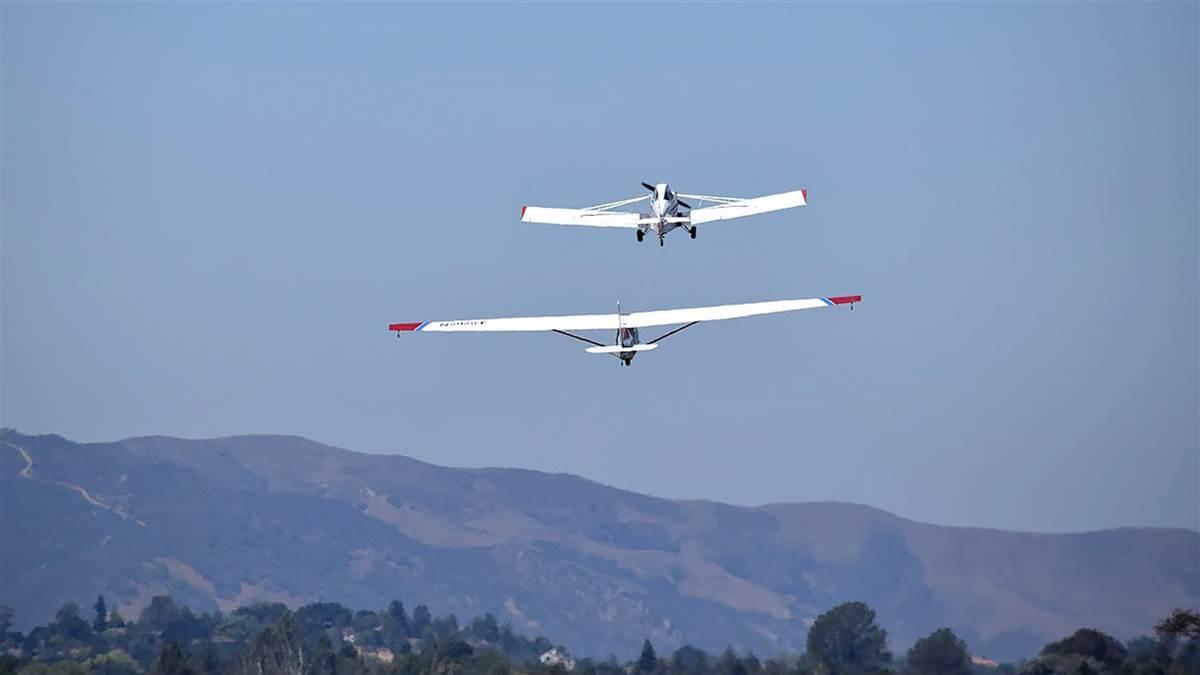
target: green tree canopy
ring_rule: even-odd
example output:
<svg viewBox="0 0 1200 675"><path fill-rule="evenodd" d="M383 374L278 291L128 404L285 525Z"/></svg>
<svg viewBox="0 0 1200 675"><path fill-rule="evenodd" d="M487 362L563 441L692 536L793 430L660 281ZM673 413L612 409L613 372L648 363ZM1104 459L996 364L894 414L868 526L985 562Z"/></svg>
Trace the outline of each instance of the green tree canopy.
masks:
<svg viewBox="0 0 1200 675"><path fill-rule="evenodd" d="M93 628L96 632L102 632L108 628L108 611L103 594L97 597L96 603L94 605L95 617L92 624Z"/></svg>
<svg viewBox="0 0 1200 675"><path fill-rule="evenodd" d="M274 603L258 602L246 607L237 608L233 613L253 618L259 624L264 626L275 623L285 614L291 613L287 606L281 603Z"/></svg>
<svg viewBox="0 0 1200 675"><path fill-rule="evenodd" d="M1175 609L1168 617L1155 626L1155 630L1161 639L1168 640L1181 639L1189 639L1200 640L1200 614L1195 611L1180 609Z"/></svg>
<svg viewBox="0 0 1200 675"><path fill-rule="evenodd" d="M815 666L820 666L832 675L857 672L864 668L887 661L889 656L886 652L886 632L876 624L874 611L863 602L849 602L835 607L817 618L809 631L807 639L807 658Z"/></svg>
<svg viewBox="0 0 1200 675"><path fill-rule="evenodd" d="M431 625L431 630L434 637L440 641L450 640L459 633L459 628L456 616L453 613L446 616L434 619Z"/></svg>
<svg viewBox="0 0 1200 675"><path fill-rule="evenodd" d="M338 656L334 651L331 640L326 635L320 635L308 665L308 675L336 675Z"/></svg>
<svg viewBox="0 0 1200 675"><path fill-rule="evenodd" d="M14 611L12 608L5 605L0 605L0 642L2 642L3 638L11 628Z"/></svg>
<svg viewBox="0 0 1200 675"><path fill-rule="evenodd" d="M708 668L708 658L705 652L690 645L685 644L673 653L669 661L668 672L672 675L692 675L706 672Z"/></svg>
<svg viewBox="0 0 1200 675"><path fill-rule="evenodd" d="M973 669L972 663L965 644L948 628L941 628L928 636L917 641L908 652L905 672L914 675L969 675Z"/></svg>
<svg viewBox="0 0 1200 675"><path fill-rule="evenodd" d="M487 613L480 617L476 618L469 626L469 631L473 637L480 640L484 640L490 643L495 643L499 642L500 636L500 627L495 617L491 613Z"/></svg>
<svg viewBox="0 0 1200 675"><path fill-rule="evenodd" d="M438 660L461 660L473 655L474 651L472 647L464 641L460 640L449 640L438 644L436 653Z"/></svg>
<svg viewBox="0 0 1200 675"><path fill-rule="evenodd" d="M384 642L389 646L395 648L412 636L412 630L407 613L402 603L396 599L390 603L383 620L382 630Z"/></svg>
<svg viewBox="0 0 1200 675"><path fill-rule="evenodd" d="M221 672L221 667L222 663L220 653L215 643L211 640L205 639L200 644L193 647L192 655L192 660L199 670L212 675L216 675Z"/></svg>
<svg viewBox="0 0 1200 675"><path fill-rule="evenodd" d="M111 650L91 658L84 664L90 674L95 675L137 675L142 671L138 663L127 653L121 650Z"/></svg>
<svg viewBox="0 0 1200 675"><path fill-rule="evenodd" d="M57 611L54 631L65 640L87 640L91 634L91 627L89 623L81 618L79 605L69 601Z"/></svg>
<svg viewBox="0 0 1200 675"><path fill-rule="evenodd" d="M648 639L645 639L640 654L636 664L636 671L640 673L652 673L657 669L658 661L654 648Z"/></svg>
<svg viewBox="0 0 1200 675"><path fill-rule="evenodd" d="M241 655L234 672L264 674L303 673L305 660L304 634L301 626L290 612L285 611L279 619L259 633Z"/></svg>
<svg viewBox="0 0 1200 675"><path fill-rule="evenodd" d="M142 610L138 623L151 630L158 631L164 630L170 623L178 618L181 610L172 598L166 595L159 595L152 598L150 603Z"/></svg>
<svg viewBox="0 0 1200 675"><path fill-rule="evenodd" d="M748 675L748 670L731 647L727 647L724 651L718 658L715 665L715 670L718 675Z"/></svg>
<svg viewBox="0 0 1200 675"><path fill-rule="evenodd" d="M187 655L176 642L168 641L164 645L159 655L150 671L150 675L194 675L198 672L191 664Z"/></svg>
<svg viewBox="0 0 1200 675"><path fill-rule="evenodd" d="M1068 637L1048 645L1042 650L1042 655L1047 656L1055 655L1062 656L1079 656L1085 659L1091 659L1107 668L1117 668L1126 660L1127 650L1120 642L1104 633L1093 629L1084 628L1077 631Z"/></svg>
<svg viewBox="0 0 1200 675"><path fill-rule="evenodd" d="M413 611L411 625L413 635L417 637L425 637L432 624L432 617L429 608L423 604L415 607Z"/></svg>
<svg viewBox="0 0 1200 675"><path fill-rule="evenodd" d="M19 671L20 675L89 675L84 665L73 661L59 661L51 664L36 662L32 662L26 665Z"/></svg>

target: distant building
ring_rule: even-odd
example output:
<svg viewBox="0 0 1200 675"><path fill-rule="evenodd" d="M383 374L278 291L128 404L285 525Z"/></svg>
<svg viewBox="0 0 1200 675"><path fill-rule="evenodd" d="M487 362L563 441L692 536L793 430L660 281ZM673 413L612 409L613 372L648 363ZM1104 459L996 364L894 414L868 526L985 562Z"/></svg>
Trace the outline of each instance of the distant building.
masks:
<svg viewBox="0 0 1200 675"><path fill-rule="evenodd" d="M353 644L355 642L356 638L354 631L349 627L345 627L342 631L342 637L343 641Z"/></svg>
<svg viewBox="0 0 1200 675"><path fill-rule="evenodd" d="M542 654L539 659L542 664L548 666L560 665L570 672L575 666L575 660L565 653L560 651L556 648L553 648Z"/></svg>
<svg viewBox="0 0 1200 675"><path fill-rule="evenodd" d="M384 663L391 663L393 660L395 655L388 647L382 647L381 648L372 650L372 649L361 650L361 654L365 657L374 659Z"/></svg>
<svg viewBox="0 0 1200 675"><path fill-rule="evenodd" d="M999 663L991 659L977 656L972 656L971 659L972 663L977 666L991 669L995 669L999 667Z"/></svg>

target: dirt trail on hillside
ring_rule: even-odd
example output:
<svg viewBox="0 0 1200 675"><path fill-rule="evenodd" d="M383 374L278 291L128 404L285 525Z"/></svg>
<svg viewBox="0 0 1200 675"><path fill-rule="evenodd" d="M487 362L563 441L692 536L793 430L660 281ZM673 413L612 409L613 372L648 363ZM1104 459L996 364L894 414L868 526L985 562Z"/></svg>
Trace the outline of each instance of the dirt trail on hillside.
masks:
<svg viewBox="0 0 1200 675"><path fill-rule="evenodd" d="M111 506L92 494L84 487L62 481L55 481L56 484L66 487L74 491L90 505L110 511L123 519L132 520L139 526L145 527L146 523L128 513L118 506ZM23 479L33 480L33 469L34 463L31 453L26 449L7 441L0 442L18 451L26 463L25 467L18 472Z"/></svg>
<svg viewBox="0 0 1200 675"><path fill-rule="evenodd" d="M32 479L33 460L31 455L26 449L6 441L0 441L0 442L18 451L21 455L26 464L26 465L19 473L20 476L25 479Z"/></svg>

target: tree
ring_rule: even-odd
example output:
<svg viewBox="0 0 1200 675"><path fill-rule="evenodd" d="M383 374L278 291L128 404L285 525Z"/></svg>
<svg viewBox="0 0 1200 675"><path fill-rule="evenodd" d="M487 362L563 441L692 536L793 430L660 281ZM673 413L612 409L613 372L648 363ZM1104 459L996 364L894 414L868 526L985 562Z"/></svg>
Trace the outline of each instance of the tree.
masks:
<svg viewBox="0 0 1200 675"><path fill-rule="evenodd" d="M1200 639L1192 639L1187 642L1177 650L1173 660L1173 664L1170 671L1171 675L1179 675L1200 673Z"/></svg>
<svg viewBox="0 0 1200 675"><path fill-rule="evenodd" d="M1110 671L1097 661L1093 659L1078 655L1051 654L1041 656L1024 664L1019 671L1019 675L1100 675L1118 671Z"/></svg>
<svg viewBox="0 0 1200 675"><path fill-rule="evenodd" d="M95 613L95 617L92 625L95 632L100 633L107 629L108 625L108 612L104 597L101 593L98 597L94 606Z"/></svg>
<svg viewBox="0 0 1200 675"><path fill-rule="evenodd" d="M1145 636L1141 636L1130 639L1126 644L1127 656L1122 675L1148 675L1168 672L1172 660L1173 644L1163 640Z"/></svg>
<svg viewBox="0 0 1200 675"><path fill-rule="evenodd" d="M489 649L475 652L471 666L470 671L482 675L511 675L513 671L511 662L505 655L495 649Z"/></svg>
<svg viewBox="0 0 1200 675"><path fill-rule="evenodd" d="M95 675L136 675L142 671L137 662L126 652L119 650L111 650L93 657L84 664L90 674Z"/></svg>
<svg viewBox="0 0 1200 675"><path fill-rule="evenodd" d="M672 675L700 675L708 671L707 655L702 651L690 645L686 644L674 652L670 659L668 666L668 672Z"/></svg>
<svg viewBox="0 0 1200 675"><path fill-rule="evenodd" d="M791 673L798 675L803 675L806 671L799 667L793 656L782 654L767 659L763 664L763 671L764 675L787 675Z"/></svg>
<svg viewBox="0 0 1200 675"><path fill-rule="evenodd" d="M1188 639L1200 640L1200 613L1183 609L1175 609L1168 617L1155 626L1155 630L1161 640L1165 641L1183 638Z"/></svg>
<svg viewBox="0 0 1200 675"><path fill-rule="evenodd" d="M337 655L333 649L332 643L327 636L321 635L318 640L309 668L308 675L336 675L337 669Z"/></svg>
<svg viewBox="0 0 1200 675"><path fill-rule="evenodd" d="M305 648L303 630L290 611L286 611L277 621L263 629L245 649L234 670L235 673L254 673L300 675L305 672L307 655Z"/></svg>
<svg viewBox="0 0 1200 675"><path fill-rule="evenodd" d="M432 623L432 617L428 607L422 604L417 606L413 612L411 626L413 636L424 638Z"/></svg>
<svg viewBox="0 0 1200 675"><path fill-rule="evenodd" d="M150 675L196 675L196 671L178 643L169 641L164 644L158 657L150 670Z"/></svg>
<svg viewBox="0 0 1200 675"><path fill-rule="evenodd" d="M965 644L948 628L941 628L928 636L917 641L908 652L905 672L915 675L969 675L974 669Z"/></svg>
<svg viewBox="0 0 1200 675"><path fill-rule="evenodd" d="M1046 646L1042 651L1042 656L1078 656L1084 659L1090 659L1107 669L1118 669L1124 662L1127 656L1127 650L1120 642L1108 635L1093 629L1080 629L1070 636Z"/></svg>
<svg viewBox="0 0 1200 675"><path fill-rule="evenodd" d="M347 608L337 603L329 602L317 602L300 607L293 615L303 628L307 641L312 642L335 631L339 634L342 627L351 625L353 621L353 613Z"/></svg>
<svg viewBox="0 0 1200 675"><path fill-rule="evenodd" d="M113 609L110 613L108 622L110 627L115 628L124 628L126 624L124 619L117 609Z"/></svg>
<svg viewBox="0 0 1200 675"><path fill-rule="evenodd" d="M499 625L495 617L490 613L486 613L481 617L477 617L469 626L470 634L477 639L486 641L493 644L498 643L500 638L500 632Z"/></svg>
<svg viewBox="0 0 1200 675"><path fill-rule="evenodd" d="M726 649L717 660L715 666L715 670L718 675L748 675L747 669L730 646Z"/></svg>
<svg viewBox="0 0 1200 675"><path fill-rule="evenodd" d="M210 675L216 675L221 672L221 658L216 644L211 639L206 639L197 647L193 647L193 653L197 668L201 671Z"/></svg>
<svg viewBox="0 0 1200 675"><path fill-rule="evenodd" d="M849 602L838 606L819 616L810 629L807 638L807 657L814 666L819 665L832 675L852 672L887 661L890 655L885 652L886 632L875 623L875 612L862 602Z"/></svg>
<svg viewBox="0 0 1200 675"><path fill-rule="evenodd" d="M91 629L90 624L81 618L78 604L70 602L61 607L56 614L55 628L58 635L67 640L85 640L90 637Z"/></svg>
<svg viewBox="0 0 1200 675"><path fill-rule="evenodd" d="M4 642L3 641L11 627L12 623L12 619L14 612L12 608L5 605L0 605L0 642Z"/></svg>
<svg viewBox="0 0 1200 675"><path fill-rule="evenodd" d="M442 642L437 645L437 656L438 660L450 659L455 660L461 660L471 656L474 652L473 648L467 643L461 640L451 640Z"/></svg>
<svg viewBox="0 0 1200 675"><path fill-rule="evenodd" d="M261 626L269 625L278 621L284 614L289 613L288 607L281 603L275 603L257 602L248 607L241 607L233 613L246 616L251 618Z"/></svg>
<svg viewBox="0 0 1200 675"><path fill-rule="evenodd" d="M20 669L20 675L88 675L87 671L83 664L72 661L63 660L50 664L35 661L28 664Z"/></svg>
<svg viewBox="0 0 1200 675"><path fill-rule="evenodd" d="M454 638L459 633L459 628L455 614L450 614L444 618L434 619L431 630L435 639L442 641Z"/></svg>
<svg viewBox="0 0 1200 675"><path fill-rule="evenodd" d="M179 617L180 608L169 595L159 595L152 598L150 603L140 614L139 623L150 630L162 632L173 621Z"/></svg>
<svg viewBox="0 0 1200 675"><path fill-rule="evenodd" d="M658 665L658 661L657 656L653 647L649 640L645 638L639 658L636 664L636 672L645 674L654 672Z"/></svg>
<svg viewBox="0 0 1200 675"><path fill-rule="evenodd" d="M209 615L204 615L204 621L196 617L189 608L185 606L178 611L175 617L162 628L162 639L169 641L173 641L186 645L197 639L201 639L211 634L212 628L215 623Z"/></svg>
<svg viewBox="0 0 1200 675"><path fill-rule="evenodd" d="M380 614L372 611L360 610L355 614L352 626L355 636L355 646L362 648L370 647L374 648L383 646L383 620Z"/></svg>
<svg viewBox="0 0 1200 675"><path fill-rule="evenodd" d="M387 645L394 647L406 641L411 635L411 628L407 614L403 605L399 600L393 600L389 606L383 622L383 638Z"/></svg>

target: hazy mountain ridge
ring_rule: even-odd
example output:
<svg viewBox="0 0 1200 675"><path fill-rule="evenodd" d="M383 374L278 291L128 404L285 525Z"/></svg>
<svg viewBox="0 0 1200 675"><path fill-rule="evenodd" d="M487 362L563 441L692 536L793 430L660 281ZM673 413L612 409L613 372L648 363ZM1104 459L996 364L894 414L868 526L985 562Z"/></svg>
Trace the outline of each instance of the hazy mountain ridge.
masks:
<svg viewBox="0 0 1200 675"><path fill-rule="evenodd" d="M0 603L13 605L22 625L45 620L64 600L86 601L101 591L131 612L155 593L168 592L196 607L229 607L256 599L285 601L338 600L356 606L384 606L392 597L470 616L489 610L527 634L541 632L586 654L632 653L646 636L665 648L687 641L714 650L729 644L763 653L802 648L807 620L841 600L863 599L900 645L943 625L951 625L978 653L1013 659L1086 624L1123 637L1146 631L1174 606L1195 605L1200 594L1200 534L1186 530L1128 529L1061 535L922 525L870 507L836 503L778 504L746 509L712 502L664 500L611 488L575 476L511 469L450 469L403 457L354 453L290 436L244 436L198 441L159 437L80 445L55 436L25 436L10 430L0 435L0 478L4 507Z"/></svg>

